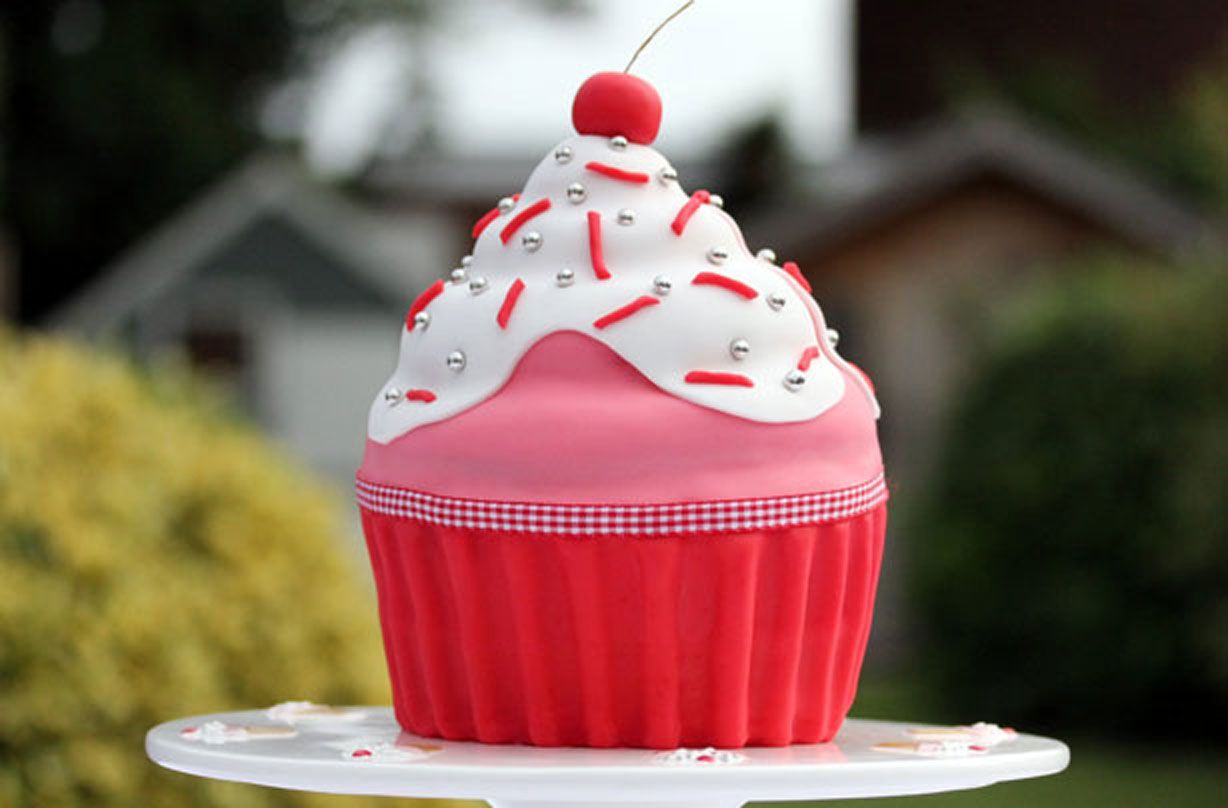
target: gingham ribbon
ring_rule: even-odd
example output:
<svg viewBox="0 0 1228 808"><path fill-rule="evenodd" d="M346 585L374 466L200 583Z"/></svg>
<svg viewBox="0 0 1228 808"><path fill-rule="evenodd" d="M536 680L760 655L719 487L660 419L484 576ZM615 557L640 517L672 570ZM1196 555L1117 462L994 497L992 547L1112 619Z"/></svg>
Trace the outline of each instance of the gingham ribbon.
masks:
<svg viewBox="0 0 1228 808"><path fill-rule="evenodd" d="M836 491L768 498L665 504L639 504L607 505L506 502L448 497L357 480L356 486L359 505L370 512L445 526L507 532L545 534L651 536L729 532L820 524L844 520L872 510L887 499L886 481L881 473L865 483Z"/></svg>

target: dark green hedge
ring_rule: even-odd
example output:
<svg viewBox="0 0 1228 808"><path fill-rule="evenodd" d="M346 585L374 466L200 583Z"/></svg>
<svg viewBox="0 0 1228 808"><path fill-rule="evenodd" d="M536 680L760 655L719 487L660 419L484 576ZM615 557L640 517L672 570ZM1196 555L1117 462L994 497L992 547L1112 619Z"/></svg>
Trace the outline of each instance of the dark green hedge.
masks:
<svg viewBox="0 0 1228 808"><path fill-rule="evenodd" d="M931 496L913 532L915 594L924 622L924 654L947 707L975 719L1019 722L1029 727L1219 736L1228 708L1228 267L1173 270L1116 260L1064 273L1066 279L1028 302L1003 337L988 347L947 428L949 436Z"/></svg>

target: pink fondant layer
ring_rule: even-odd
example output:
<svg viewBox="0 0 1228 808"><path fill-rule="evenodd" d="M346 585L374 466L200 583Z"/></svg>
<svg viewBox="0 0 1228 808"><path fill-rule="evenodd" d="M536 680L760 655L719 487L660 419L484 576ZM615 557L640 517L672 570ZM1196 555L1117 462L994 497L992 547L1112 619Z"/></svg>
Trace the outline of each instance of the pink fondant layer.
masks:
<svg viewBox="0 0 1228 808"><path fill-rule="evenodd" d="M507 383L492 398L454 417L416 429L385 445L368 440L360 476L366 481L452 496L523 502L618 503L679 502L807 494L856 486L877 476L882 469L874 416L869 402L849 376L841 402L811 421L786 424L758 423L696 405L661 391L618 355L595 340L574 332L561 332L542 339L521 360Z"/></svg>

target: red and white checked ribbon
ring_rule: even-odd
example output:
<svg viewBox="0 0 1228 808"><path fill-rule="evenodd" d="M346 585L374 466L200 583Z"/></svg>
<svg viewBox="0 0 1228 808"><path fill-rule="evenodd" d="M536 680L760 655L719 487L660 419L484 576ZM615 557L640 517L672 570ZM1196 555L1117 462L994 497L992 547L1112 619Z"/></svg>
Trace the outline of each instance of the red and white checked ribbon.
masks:
<svg viewBox="0 0 1228 808"><path fill-rule="evenodd" d="M881 473L870 481L848 488L822 493L767 498L668 504L633 504L611 505L525 503L454 498L367 482L359 478L356 484L358 503L366 511L445 526L505 532L546 534L650 536L732 532L820 524L843 520L869 512L887 499L886 481Z"/></svg>

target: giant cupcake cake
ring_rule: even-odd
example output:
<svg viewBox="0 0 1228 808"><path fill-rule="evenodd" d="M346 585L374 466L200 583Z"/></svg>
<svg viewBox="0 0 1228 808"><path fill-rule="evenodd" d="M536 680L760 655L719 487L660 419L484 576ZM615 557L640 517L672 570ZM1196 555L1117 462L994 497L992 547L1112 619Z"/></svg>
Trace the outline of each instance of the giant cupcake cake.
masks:
<svg viewBox="0 0 1228 808"><path fill-rule="evenodd" d="M545 745L652 747L778 745L827 741L836 733L852 702L869 631L885 526L887 497L876 433L877 405L868 379L840 356L803 273L768 250L752 252L715 194L687 190L667 160L651 147L661 122L661 101L652 86L629 74L603 73L583 83L573 105L576 134L560 143L537 166L520 192L503 199L474 225L472 255L412 303L401 336L399 363L372 406L357 494L374 571L397 718L407 732L456 740Z"/></svg>

